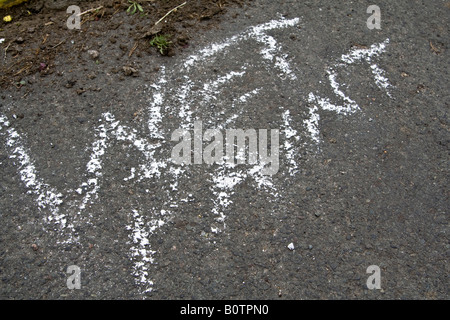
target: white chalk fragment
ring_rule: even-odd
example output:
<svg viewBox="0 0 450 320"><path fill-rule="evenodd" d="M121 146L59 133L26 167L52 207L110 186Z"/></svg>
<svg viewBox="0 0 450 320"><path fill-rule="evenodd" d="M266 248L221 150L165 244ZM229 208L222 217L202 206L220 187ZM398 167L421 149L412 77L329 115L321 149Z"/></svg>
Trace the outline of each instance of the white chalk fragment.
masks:
<svg viewBox="0 0 450 320"><path fill-rule="evenodd" d="M370 69L376 85L381 89L385 91L388 96L392 98L388 90L391 85L388 80L384 75L384 71L372 62L373 58L385 52L386 48L389 43L389 39L384 40L386 41L371 46L370 48L359 48L351 50L348 54L342 55L339 61L332 66L328 67L327 71L329 84L337 98L342 101L339 105L331 102L329 98L323 98L311 92L308 97L308 102L312 104L309 108L309 119L304 119L304 125L310 134L310 137L316 145L320 143L319 119L320 120L319 110L332 111L338 114L349 115L361 110L356 101L347 96L340 88L345 85L338 82L338 75L336 70L346 68L351 64L362 61L370 64Z"/></svg>

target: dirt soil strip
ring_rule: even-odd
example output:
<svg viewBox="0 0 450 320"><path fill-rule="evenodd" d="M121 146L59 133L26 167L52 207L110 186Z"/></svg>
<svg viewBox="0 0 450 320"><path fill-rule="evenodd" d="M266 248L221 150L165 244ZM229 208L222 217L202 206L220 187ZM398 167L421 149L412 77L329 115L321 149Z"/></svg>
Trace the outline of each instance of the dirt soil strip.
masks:
<svg viewBox="0 0 450 320"><path fill-rule="evenodd" d="M26 83L26 76L38 73L42 76L58 71L54 64L55 57L67 55L67 63L80 64L81 54L86 51L90 43L99 43L104 40L106 34L114 33L110 41L118 44L129 57L160 53L171 56L189 46L189 40L194 37L198 31L215 27L220 20L220 16L231 6L242 6L245 0L186 1L176 0L163 0L136 1L141 5L134 7L130 2L123 0L79 1L81 0L47 2L39 0L24 3L1 11L0 32L0 73L0 84L3 88L13 85L20 87ZM70 29L66 26L71 15L65 11L71 5L79 5L81 13L81 29ZM149 44L156 35L164 35L167 39L168 47L161 50ZM2 20L7 16L12 17L10 22ZM95 52L91 50L91 57L97 59ZM128 47L130 39L133 43Z"/></svg>

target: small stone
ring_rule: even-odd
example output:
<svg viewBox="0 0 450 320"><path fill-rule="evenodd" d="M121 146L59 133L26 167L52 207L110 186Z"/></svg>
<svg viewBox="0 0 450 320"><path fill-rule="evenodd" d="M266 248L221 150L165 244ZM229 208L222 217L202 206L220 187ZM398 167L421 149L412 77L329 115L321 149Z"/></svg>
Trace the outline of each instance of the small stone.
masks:
<svg viewBox="0 0 450 320"><path fill-rule="evenodd" d="M134 68L128 66L124 66L123 69L124 75L126 76L130 76L134 75L133 76L137 74L137 72L139 71Z"/></svg>
<svg viewBox="0 0 450 320"><path fill-rule="evenodd" d="M77 121L81 124L85 123L86 121L86 119L82 117L77 117Z"/></svg>
<svg viewBox="0 0 450 320"><path fill-rule="evenodd" d="M99 56L99 52L95 50L88 50L88 53L90 57L94 60L98 58Z"/></svg>
<svg viewBox="0 0 450 320"><path fill-rule="evenodd" d="M73 79L69 79L66 84L65 87L67 88L71 88L76 84L77 80Z"/></svg>
<svg viewBox="0 0 450 320"><path fill-rule="evenodd" d="M31 247L34 251L37 251L38 250L38 246L36 244L32 244Z"/></svg>

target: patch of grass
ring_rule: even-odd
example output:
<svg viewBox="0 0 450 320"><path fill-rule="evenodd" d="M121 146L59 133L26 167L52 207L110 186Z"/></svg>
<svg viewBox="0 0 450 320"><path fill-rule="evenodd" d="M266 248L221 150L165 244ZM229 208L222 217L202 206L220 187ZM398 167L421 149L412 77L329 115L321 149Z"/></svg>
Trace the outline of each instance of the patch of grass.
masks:
<svg viewBox="0 0 450 320"><path fill-rule="evenodd" d="M156 47L162 55L163 55L167 54L169 47L172 42L169 40L170 36L168 35L157 35L150 41L150 45Z"/></svg>
<svg viewBox="0 0 450 320"><path fill-rule="evenodd" d="M130 3L130 5L126 11L128 13L132 15L136 13L138 11L142 13L140 14L144 14L144 10L140 4L136 1L132 1L128 0L128 3Z"/></svg>

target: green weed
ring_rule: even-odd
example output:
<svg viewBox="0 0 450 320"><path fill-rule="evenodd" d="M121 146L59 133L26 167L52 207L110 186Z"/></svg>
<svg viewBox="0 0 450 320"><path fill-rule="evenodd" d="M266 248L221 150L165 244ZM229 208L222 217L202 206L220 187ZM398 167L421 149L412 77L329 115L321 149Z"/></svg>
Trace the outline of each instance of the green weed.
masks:
<svg viewBox="0 0 450 320"><path fill-rule="evenodd" d="M132 1L128 0L128 3L130 3L130 5L126 11L128 13L132 15L136 13L138 11L142 13L140 14L144 14L144 10L140 4L136 1Z"/></svg>
<svg viewBox="0 0 450 320"><path fill-rule="evenodd" d="M166 35L157 35L150 41L150 45L156 47L162 55L168 54L167 53L168 49L171 43L172 43L169 39L170 36Z"/></svg>

